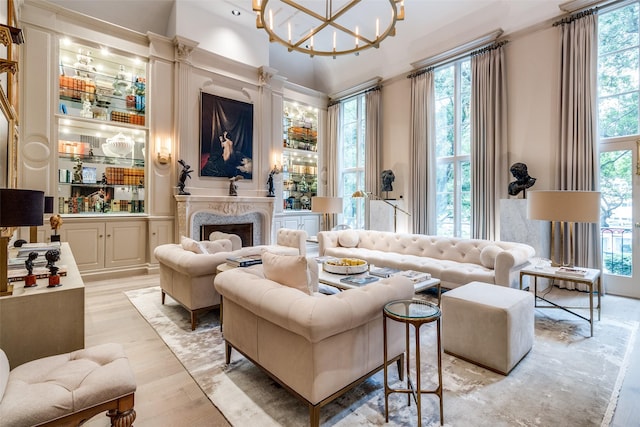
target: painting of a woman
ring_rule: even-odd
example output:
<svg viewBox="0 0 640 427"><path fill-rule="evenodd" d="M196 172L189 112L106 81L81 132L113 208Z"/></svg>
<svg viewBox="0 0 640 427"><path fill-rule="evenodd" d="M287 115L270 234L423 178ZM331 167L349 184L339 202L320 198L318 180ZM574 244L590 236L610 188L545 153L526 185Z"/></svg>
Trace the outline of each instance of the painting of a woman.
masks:
<svg viewBox="0 0 640 427"><path fill-rule="evenodd" d="M253 121L253 105L238 101L203 93L201 95L201 135L200 176L223 177L229 178L240 175L245 179L252 179L252 151Z"/></svg>

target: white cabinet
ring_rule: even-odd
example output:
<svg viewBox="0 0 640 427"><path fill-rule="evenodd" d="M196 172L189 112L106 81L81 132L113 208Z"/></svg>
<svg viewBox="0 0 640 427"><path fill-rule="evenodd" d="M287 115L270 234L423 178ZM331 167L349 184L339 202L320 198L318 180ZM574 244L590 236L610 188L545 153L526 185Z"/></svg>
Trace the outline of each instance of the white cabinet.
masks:
<svg viewBox="0 0 640 427"><path fill-rule="evenodd" d="M122 271L143 270L146 266L147 233L146 220L127 219L115 221L93 220L74 221L70 218L66 218L60 231L61 241L69 243L79 269L83 276L97 276L117 270Z"/></svg>
<svg viewBox="0 0 640 427"><path fill-rule="evenodd" d="M160 245L174 242L174 225L173 220L157 220L149 219L149 239L148 256L150 264L158 264L158 262L154 255L155 248Z"/></svg>
<svg viewBox="0 0 640 427"><path fill-rule="evenodd" d="M279 228L296 229L301 229L306 231L309 236L315 236L318 234L320 227L320 215L316 213L307 212L300 212L296 213L288 213L275 215L274 220L274 236Z"/></svg>

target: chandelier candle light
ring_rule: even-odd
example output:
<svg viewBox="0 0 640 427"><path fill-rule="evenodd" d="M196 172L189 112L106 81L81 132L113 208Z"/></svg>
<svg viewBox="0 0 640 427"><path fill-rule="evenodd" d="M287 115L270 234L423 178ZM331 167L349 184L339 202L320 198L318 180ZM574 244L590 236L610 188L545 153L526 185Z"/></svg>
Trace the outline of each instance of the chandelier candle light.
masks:
<svg viewBox="0 0 640 427"><path fill-rule="evenodd" d="M389 36L395 36L397 21L404 20L404 0L373 1L369 0L343 0L335 9L332 0L318 1L266 0L253 0L253 10L257 14L256 27L265 30L269 35L269 40L284 45L290 52L295 51L314 56L331 56L335 59L337 55L353 54L358 55L360 51L373 47L378 48L381 42ZM367 12L366 16L380 16L371 22L362 22L361 17L365 8ZM381 20L385 26L381 33Z"/></svg>

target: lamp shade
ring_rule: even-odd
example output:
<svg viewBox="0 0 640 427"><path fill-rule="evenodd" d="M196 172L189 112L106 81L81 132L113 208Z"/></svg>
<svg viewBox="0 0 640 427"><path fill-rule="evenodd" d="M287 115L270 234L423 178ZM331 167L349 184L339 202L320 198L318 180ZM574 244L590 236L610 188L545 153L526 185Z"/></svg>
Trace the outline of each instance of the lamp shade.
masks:
<svg viewBox="0 0 640 427"><path fill-rule="evenodd" d="M342 213L343 209L343 199L339 197L321 197L317 196L311 198L311 208L312 212L324 213L333 214Z"/></svg>
<svg viewBox="0 0 640 427"><path fill-rule="evenodd" d="M45 196L44 209L44 213L50 214L54 212L54 197L52 196Z"/></svg>
<svg viewBox="0 0 640 427"><path fill-rule="evenodd" d="M9 189L0 189L0 226L5 227L32 226L38 226L43 225L44 201L44 192L35 190Z"/></svg>
<svg viewBox="0 0 640 427"><path fill-rule="evenodd" d="M532 191L527 194L527 218L537 220L589 223L598 223L600 220L600 192L590 191Z"/></svg>

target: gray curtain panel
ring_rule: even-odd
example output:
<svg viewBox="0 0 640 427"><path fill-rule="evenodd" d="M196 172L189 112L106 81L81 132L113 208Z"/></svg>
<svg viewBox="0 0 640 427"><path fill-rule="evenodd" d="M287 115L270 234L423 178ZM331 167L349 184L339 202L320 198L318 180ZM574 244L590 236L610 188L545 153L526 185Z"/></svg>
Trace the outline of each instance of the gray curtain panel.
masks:
<svg viewBox="0 0 640 427"><path fill-rule="evenodd" d="M380 194L380 171L381 129L381 90L377 88L366 92L365 96L366 114L365 147L365 177L364 188L376 194Z"/></svg>

